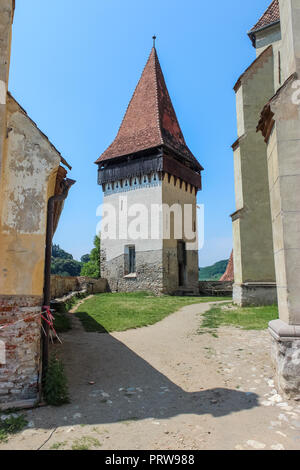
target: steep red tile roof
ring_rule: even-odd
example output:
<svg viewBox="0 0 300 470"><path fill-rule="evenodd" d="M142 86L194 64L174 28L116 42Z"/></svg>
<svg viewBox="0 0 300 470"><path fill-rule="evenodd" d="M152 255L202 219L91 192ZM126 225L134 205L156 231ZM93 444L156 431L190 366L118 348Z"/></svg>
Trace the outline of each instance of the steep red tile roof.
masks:
<svg viewBox="0 0 300 470"><path fill-rule="evenodd" d="M234 269L233 256L233 252L232 252L228 263L226 271L220 280L220 281L225 282L233 282L234 280Z"/></svg>
<svg viewBox="0 0 300 470"><path fill-rule="evenodd" d="M256 24L250 31L249 33L252 33L270 25L279 21L280 21L280 13L279 0L274 0Z"/></svg>
<svg viewBox="0 0 300 470"><path fill-rule="evenodd" d="M114 141L95 163L99 163L123 156L164 145L172 150L184 160L189 161L196 169L201 170L201 166L187 146L176 116L166 85L157 54L156 49L153 48L136 89L130 102L116 138Z"/></svg>

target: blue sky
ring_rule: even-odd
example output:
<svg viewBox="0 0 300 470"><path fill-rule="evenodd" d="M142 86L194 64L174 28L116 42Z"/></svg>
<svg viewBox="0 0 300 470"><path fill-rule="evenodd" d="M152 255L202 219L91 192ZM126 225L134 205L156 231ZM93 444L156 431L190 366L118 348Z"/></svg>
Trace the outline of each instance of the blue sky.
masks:
<svg viewBox="0 0 300 470"><path fill-rule="evenodd" d="M232 88L238 77L255 57L255 52L246 33L270 4L270 0L232 0L209 2L197 0L90 0L17 0L14 25L10 82L10 91L73 167L70 177L77 180L67 201L54 241L77 258L90 251L97 223L96 208L102 201L101 189L97 184L97 167L93 163L114 139L127 106L150 52L153 33L157 35L157 51L174 106L188 145L204 167L203 180L203 191L199 193L198 202L205 204L205 245L200 254L200 265L204 266L229 256L232 246L232 228L229 214L235 211L232 144L236 138L235 95Z"/></svg>

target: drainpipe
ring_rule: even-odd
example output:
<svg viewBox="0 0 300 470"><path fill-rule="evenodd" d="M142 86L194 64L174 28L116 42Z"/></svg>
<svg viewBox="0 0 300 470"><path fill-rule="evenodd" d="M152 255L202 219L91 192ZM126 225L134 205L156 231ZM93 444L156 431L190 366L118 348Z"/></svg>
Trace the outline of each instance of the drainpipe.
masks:
<svg viewBox="0 0 300 470"><path fill-rule="evenodd" d="M54 211L55 203L64 201L67 198L70 188L77 182L68 178L63 181L64 187L62 194L51 197L48 202L47 222L46 243L45 265L44 288L44 306L50 306L51 294L51 267L52 245L53 235ZM42 377L44 378L48 366L49 346L49 340L50 326L45 322L43 322L43 327L46 334L43 335L42 350Z"/></svg>

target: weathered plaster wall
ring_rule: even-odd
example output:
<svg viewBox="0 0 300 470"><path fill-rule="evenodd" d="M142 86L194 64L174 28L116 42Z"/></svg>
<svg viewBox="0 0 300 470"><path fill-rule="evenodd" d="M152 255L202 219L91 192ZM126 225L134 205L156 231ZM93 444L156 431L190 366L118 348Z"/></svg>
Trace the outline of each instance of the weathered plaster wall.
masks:
<svg viewBox="0 0 300 470"><path fill-rule="evenodd" d="M13 0L0 0L0 173L1 169L3 154L3 148L5 136L6 124L6 99L8 86L9 70L10 59L11 41L11 33L13 17Z"/></svg>
<svg viewBox="0 0 300 470"><path fill-rule="evenodd" d="M37 128L11 97L8 101L8 114L7 118L8 138L6 139L3 163L0 208L1 219L0 224L0 258L1 262L0 281L0 291L2 295L36 295L41 296L43 293L44 273L45 239L48 198L53 195L57 171L60 164L60 156L50 145Z"/></svg>
<svg viewBox="0 0 300 470"><path fill-rule="evenodd" d="M56 175L62 158L13 98L8 94L7 101L7 119L1 177L0 198L0 324L17 323L0 331L0 340L5 343L6 353L6 364L0 364L0 406L7 402L12 406L25 401L32 403L37 399L39 386L38 382L40 357L40 315L43 298L46 227L48 198L54 194Z"/></svg>

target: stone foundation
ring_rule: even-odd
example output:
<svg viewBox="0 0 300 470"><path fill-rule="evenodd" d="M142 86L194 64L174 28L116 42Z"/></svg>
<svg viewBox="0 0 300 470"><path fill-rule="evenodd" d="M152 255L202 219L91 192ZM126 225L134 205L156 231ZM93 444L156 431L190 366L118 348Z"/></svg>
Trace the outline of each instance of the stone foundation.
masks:
<svg viewBox="0 0 300 470"><path fill-rule="evenodd" d="M110 292L125 292L150 291L157 295L163 294L163 279L162 256L162 252L160 251L136 252L136 275L126 275L124 271L124 255L122 255L109 261L106 260L105 251L101 250L101 276L107 279Z"/></svg>
<svg viewBox="0 0 300 470"><path fill-rule="evenodd" d="M198 270L198 253L193 251L187 251L186 281L184 286L179 286L177 249L170 249L147 251L140 251L136 252L136 274L125 275L125 261L124 254L109 261L106 260L105 250L101 250L101 276L107 279L108 285L111 292L125 292L148 291L152 292L156 295L168 294L172 295L176 294L180 291L187 291L192 294L199 295Z"/></svg>
<svg viewBox="0 0 300 470"><path fill-rule="evenodd" d="M272 337L272 358L276 373L277 388L289 398L300 398L300 326L296 326L288 325L280 320L277 320L270 323L269 330Z"/></svg>
<svg viewBox="0 0 300 470"><path fill-rule="evenodd" d="M42 301L41 297L4 296L0 296L0 326L7 324L19 322L0 331L0 408L26 407L26 405L33 405L38 401L39 393L39 376L40 354L41 324L41 320L40 316Z"/></svg>
<svg viewBox="0 0 300 470"><path fill-rule="evenodd" d="M277 303L277 291L275 283L246 283L242 284L233 284L233 302L238 305L243 307L246 306L254 306L273 305Z"/></svg>

